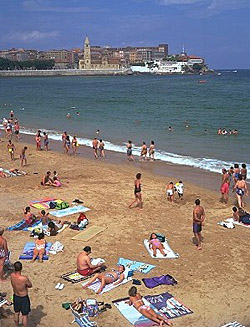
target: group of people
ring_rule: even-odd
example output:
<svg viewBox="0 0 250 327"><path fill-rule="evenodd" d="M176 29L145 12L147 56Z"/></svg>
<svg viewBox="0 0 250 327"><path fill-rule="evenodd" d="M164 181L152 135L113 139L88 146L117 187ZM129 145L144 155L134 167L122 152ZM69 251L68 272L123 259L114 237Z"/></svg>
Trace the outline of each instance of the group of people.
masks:
<svg viewBox="0 0 250 327"><path fill-rule="evenodd" d="M231 129L227 131L226 128L219 128L217 131L217 135L238 135L238 130L236 129L231 130Z"/></svg>
<svg viewBox="0 0 250 327"><path fill-rule="evenodd" d="M11 161L15 161L15 156L16 148L12 140L9 140L7 144L7 150L10 156ZM28 146L24 146L21 151L20 154L20 162L22 167L26 166L27 164L27 159L26 152L28 148L26 147Z"/></svg>
<svg viewBox="0 0 250 327"><path fill-rule="evenodd" d="M72 140L70 140L70 136L68 135L66 131L64 131L61 138L63 143L63 147L64 153L68 154L69 156L71 153L71 145L72 147L73 155L76 156L77 149L79 145L76 135L73 136Z"/></svg>
<svg viewBox="0 0 250 327"><path fill-rule="evenodd" d="M45 175L43 177L41 183L42 186L48 186L61 187L62 185L62 184L59 177L57 172L55 171L53 172L53 176L51 176L51 172L49 171L47 171Z"/></svg>
<svg viewBox="0 0 250 327"><path fill-rule="evenodd" d="M233 165L235 166L229 168L228 170L225 168L222 169L222 180L220 189L221 195L221 202L223 202L228 203L230 187L231 184L233 184L232 188L232 192L235 192L236 194L239 209L244 207L243 197L244 195L248 195L248 190L246 181L247 177L247 169L246 164L242 164L241 167L237 163Z"/></svg>
<svg viewBox="0 0 250 327"><path fill-rule="evenodd" d="M3 126L5 131L5 135L7 139L12 140L13 134L13 129L17 141L18 141L20 137L19 132L20 132L20 128L18 120L14 117L14 112L12 109L10 112L10 117L9 119L3 118Z"/></svg>
<svg viewBox="0 0 250 327"><path fill-rule="evenodd" d="M42 134L43 136L44 146L44 150L47 151L49 150L49 138L47 133L45 132L42 133L39 129L35 136L36 145L36 149L37 151L41 151L42 149L41 145L42 139Z"/></svg>
<svg viewBox="0 0 250 327"><path fill-rule="evenodd" d="M96 159L99 157L105 159L106 155L105 157L105 148L104 150L105 145L102 139L98 140L97 137L94 137L93 142L92 140L92 144L94 156L95 160Z"/></svg>

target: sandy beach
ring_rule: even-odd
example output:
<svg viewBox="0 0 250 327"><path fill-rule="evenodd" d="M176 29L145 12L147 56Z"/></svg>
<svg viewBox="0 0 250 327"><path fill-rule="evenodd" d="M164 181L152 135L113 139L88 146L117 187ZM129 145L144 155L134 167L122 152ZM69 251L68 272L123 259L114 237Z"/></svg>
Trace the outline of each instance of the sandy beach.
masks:
<svg viewBox="0 0 250 327"><path fill-rule="evenodd" d="M175 319L173 324L178 327L216 327L231 321L236 320L250 327L249 274L249 229L239 226L231 230L218 226L217 222L230 217L232 204L235 200L235 196L230 194L228 206L219 202L219 193L213 189L219 188L220 176L211 173L190 171L189 178L182 168L168 166L167 177L162 173L164 169L159 166L152 168L155 163L126 163L126 157L122 161L117 157L116 164L111 161L112 154L105 160L68 156L56 151L36 151L33 145L27 144L28 166L23 169L28 175L21 177L1 178L0 207L1 226L8 227L22 219L23 209L33 200L37 200L48 196L60 198L71 203L75 198L82 199L85 205L91 209L87 214L91 225L107 227L105 231L93 238L88 243L70 240L77 232L68 228L60 234L45 240L54 242L58 239L65 247L64 252L50 256L50 260L42 264L23 261L24 273L28 275L34 286L29 292L33 309L30 315L30 326L35 327L56 325L60 327L69 326L73 318L70 312L63 309L61 304L65 302L73 302L80 296L84 298L89 297L110 303L115 299L127 297L130 284L120 286L110 292L97 296L92 291L81 289L81 284L72 284L65 282L65 288L60 291L54 289L62 274L72 271L76 268L76 257L85 245L92 246L92 256L105 258L108 267L114 268L119 257L150 263L157 266L147 275L136 273L134 277L139 279L167 274L172 275L179 283L175 286L160 286L151 290L142 285L137 288L142 295L170 292L195 313ZM179 259L169 260L152 259L144 248L143 240L155 231L165 234L173 250L180 254ZM198 252L192 241L192 212L195 198L200 198L206 212L206 220L203 234L204 238L203 249ZM11 261L16 262L25 243L31 240L28 232L5 231L4 236L7 240L11 255ZM100 314L96 319L99 327L127 327L131 326L112 304L112 309ZM181 178L185 187L184 199L171 204L166 199L165 184L172 179L175 183ZM144 204L143 210L127 208L133 197L134 177L137 172L142 172L142 192ZM15 163L11 162L6 147L7 141L2 139L0 146L1 155L0 166L7 169L11 167L20 168L19 154L25 143L15 143L17 149ZM42 177L47 170L58 171L63 184L62 188L43 187L39 185ZM14 327L12 306L7 311L9 317L0 320L0 327ZM1 292L7 292L8 299L12 294L12 289L9 281L1 284ZM76 221L78 215L67 216L67 220ZM35 215L39 210L33 209ZM205 177L202 182L202 173ZM209 179L214 182L209 184ZM200 177L198 182L197 173Z"/></svg>

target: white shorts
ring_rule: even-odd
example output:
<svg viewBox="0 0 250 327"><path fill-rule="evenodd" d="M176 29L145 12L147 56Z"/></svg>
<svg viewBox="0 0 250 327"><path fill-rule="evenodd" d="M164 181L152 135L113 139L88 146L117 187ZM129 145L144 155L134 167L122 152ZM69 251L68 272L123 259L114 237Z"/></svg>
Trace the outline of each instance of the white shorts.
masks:
<svg viewBox="0 0 250 327"><path fill-rule="evenodd" d="M167 192L167 196L171 196L175 193L172 192L174 191L170 189L168 190L167 190L166 194Z"/></svg>

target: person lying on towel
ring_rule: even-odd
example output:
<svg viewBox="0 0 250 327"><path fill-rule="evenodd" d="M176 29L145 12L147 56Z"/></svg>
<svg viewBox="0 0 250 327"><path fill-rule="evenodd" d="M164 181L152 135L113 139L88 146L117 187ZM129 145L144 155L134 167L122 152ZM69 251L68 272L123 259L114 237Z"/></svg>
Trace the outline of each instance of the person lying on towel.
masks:
<svg viewBox="0 0 250 327"><path fill-rule="evenodd" d="M105 263L100 263L96 265L92 265L91 263L91 259L89 255L91 254L91 247L87 246L83 248L83 252L80 253L77 258L77 272L83 276L89 276L101 270L104 264Z"/></svg>
<svg viewBox="0 0 250 327"><path fill-rule="evenodd" d="M138 292L137 294L137 289L134 285L129 289L128 293L129 295L129 299L127 302L131 307L131 305L144 316L150 320L154 322L158 323L159 326L163 326L165 324L169 326L173 325L167 318L158 314L149 306L144 304L142 297Z"/></svg>
<svg viewBox="0 0 250 327"><path fill-rule="evenodd" d="M124 279L125 278L124 274L125 268L123 265L119 265L116 270L113 270L110 272L97 273L94 277L90 279L90 280L87 284L83 286L84 289L91 285L94 281L99 280L101 283L101 285L99 289L96 293L96 294L100 294L106 285L113 283L113 285L117 285L121 283Z"/></svg>
<svg viewBox="0 0 250 327"><path fill-rule="evenodd" d="M152 249L153 253L153 256L156 257L156 254L157 248L163 256L167 256L167 255L164 251L164 247L161 241L158 239L156 234L154 233L152 233L150 237L149 244L149 248Z"/></svg>

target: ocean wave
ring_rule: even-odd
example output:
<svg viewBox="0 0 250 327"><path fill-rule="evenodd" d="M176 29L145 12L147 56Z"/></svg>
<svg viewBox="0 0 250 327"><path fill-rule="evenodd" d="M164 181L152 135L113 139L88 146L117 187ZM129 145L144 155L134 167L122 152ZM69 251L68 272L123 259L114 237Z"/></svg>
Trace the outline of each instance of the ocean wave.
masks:
<svg viewBox="0 0 250 327"><path fill-rule="evenodd" d="M208 171L217 173L221 173L222 167L228 168L234 164L233 162L229 162L221 160L214 158L195 158L191 156L183 155L172 153L167 152L159 149L155 151L155 159L165 162L180 165L184 165L201 169ZM103 140L105 144L105 149L107 150L125 154L127 150L126 148L126 144L121 145L115 144L107 140ZM56 141L61 141L62 132L50 130L43 129L43 132L49 133L49 138ZM92 140L85 138L78 138L78 144L83 145L88 147L92 147ZM38 129L34 129L20 128L20 132L27 135L35 135ZM137 146L133 146L133 155L140 157L141 148ZM0 123L1 130L3 126ZM250 166L250 164L246 165Z"/></svg>

